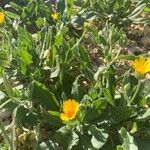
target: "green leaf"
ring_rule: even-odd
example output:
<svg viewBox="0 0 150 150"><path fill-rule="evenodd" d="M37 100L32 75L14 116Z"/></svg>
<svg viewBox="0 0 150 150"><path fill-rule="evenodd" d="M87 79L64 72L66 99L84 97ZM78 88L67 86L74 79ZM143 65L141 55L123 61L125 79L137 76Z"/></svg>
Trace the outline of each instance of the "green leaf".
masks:
<svg viewBox="0 0 150 150"><path fill-rule="evenodd" d="M150 119L150 108L146 108L148 109L143 109L138 115L136 118L137 121L145 121Z"/></svg>
<svg viewBox="0 0 150 150"><path fill-rule="evenodd" d="M99 149L106 143L108 136L108 134L104 132L102 131L104 130L98 129L95 125L91 125L93 126L90 126L89 131L90 132L92 136L91 141L92 144L95 149Z"/></svg>
<svg viewBox="0 0 150 150"><path fill-rule="evenodd" d="M4 99L6 96L6 94L1 91L0 92L0 100Z"/></svg>
<svg viewBox="0 0 150 150"><path fill-rule="evenodd" d="M36 22L36 24L39 28L43 26L44 24L44 19L45 18L39 17Z"/></svg>
<svg viewBox="0 0 150 150"><path fill-rule="evenodd" d="M134 139L133 136L132 136L127 132L125 128L122 127L119 132L121 136L123 143L122 145L123 149L124 150L138 150L137 144L136 144Z"/></svg>
<svg viewBox="0 0 150 150"><path fill-rule="evenodd" d="M33 92L32 97L35 99L42 105L46 108L52 110L58 110L59 103L56 98L54 94L50 92L48 88L45 88L47 87L43 84L36 81L34 81L33 84Z"/></svg>
<svg viewBox="0 0 150 150"><path fill-rule="evenodd" d="M85 121L90 122L94 121L98 119L99 119L100 114L99 111L94 108L95 109L88 108L86 111L86 113L84 119Z"/></svg>
<svg viewBox="0 0 150 150"><path fill-rule="evenodd" d="M73 12L74 0L67 0L67 4L68 8L67 6L67 11L66 11L68 16L72 16L73 14Z"/></svg>
<svg viewBox="0 0 150 150"><path fill-rule="evenodd" d="M55 111L48 111L49 114L53 116L59 116L61 114L59 112Z"/></svg>
<svg viewBox="0 0 150 150"><path fill-rule="evenodd" d="M119 145L117 146L117 150L124 150L123 146Z"/></svg>
<svg viewBox="0 0 150 150"><path fill-rule="evenodd" d="M90 140L90 137L85 134L79 133L78 132L79 138L80 148L86 150L94 150L94 146L93 148L92 144Z"/></svg>
<svg viewBox="0 0 150 150"><path fill-rule="evenodd" d="M61 28L57 33L56 37L55 38L55 46L60 47L58 46L62 45L63 40L64 36L64 33L65 35L68 30L68 28L66 27L61 27Z"/></svg>
<svg viewBox="0 0 150 150"><path fill-rule="evenodd" d="M118 123L122 121L132 117L136 115L136 111L135 111L134 107L126 106L119 106L121 107L116 107L112 108L111 113L111 115L113 122Z"/></svg>
<svg viewBox="0 0 150 150"><path fill-rule="evenodd" d="M137 16L142 12L146 5L146 3L140 3L142 4L139 3L138 5L132 12L128 17L130 18L128 19L133 19Z"/></svg>
<svg viewBox="0 0 150 150"><path fill-rule="evenodd" d="M39 119L39 115L38 117L37 113L33 112L29 112L31 111L23 106L18 106L17 112L16 115L16 119L20 121L21 123L25 124L34 125L32 126L37 125Z"/></svg>
<svg viewBox="0 0 150 150"><path fill-rule="evenodd" d="M20 52L20 56L22 59L26 64L27 65L31 64L33 61L32 62L32 57L29 53L28 51L21 49L23 50L20 50L19 54Z"/></svg>
<svg viewBox="0 0 150 150"><path fill-rule="evenodd" d="M17 11L19 12L17 13L21 13L23 9L21 8L23 7L21 7L17 4L13 2L11 2L9 3L11 7L15 9Z"/></svg>
<svg viewBox="0 0 150 150"><path fill-rule="evenodd" d="M79 141L79 139L78 135L74 132L72 132L71 136L68 141L68 146L67 150L71 150L75 145L78 145Z"/></svg>
<svg viewBox="0 0 150 150"><path fill-rule="evenodd" d="M57 8L59 11L61 15L62 17L65 12L65 10L67 6L67 5L65 0L60 0L58 1L57 2Z"/></svg>
<svg viewBox="0 0 150 150"><path fill-rule="evenodd" d="M106 69L106 67L104 66L102 66L98 68L98 70L94 75L94 79L97 81L99 79L99 75L103 73Z"/></svg>
<svg viewBox="0 0 150 150"><path fill-rule="evenodd" d="M89 55L88 51L83 47L79 45L79 48L77 52L78 52L82 61L82 63L83 61L85 65L90 66L91 61Z"/></svg>
<svg viewBox="0 0 150 150"><path fill-rule="evenodd" d="M23 75L25 75L27 71L27 66L24 60L22 58L20 61L20 66L21 70L20 70Z"/></svg>
<svg viewBox="0 0 150 150"><path fill-rule="evenodd" d="M114 106L115 105L114 100L111 95L110 90L105 88L104 90L103 88L104 95L106 99L110 104Z"/></svg>
<svg viewBox="0 0 150 150"><path fill-rule="evenodd" d="M48 121L51 126L59 128L63 126L63 123L61 119L60 120L60 116L59 112L53 111L47 111L49 112L44 111L42 115L42 116L44 119L45 121L46 119L47 123Z"/></svg>
<svg viewBox="0 0 150 150"><path fill-rule="evenodd" d="M8 95L12 100L13 98L13 90L11 85L4 72L3 75L3 82Z"/></svg>
<svg viewBox="0 0 150 150"><path fill-rule="evenodd" d="M83 90L80 84L79 85L79 80L81 76L79 75L73 83L72 88L71 94L73 95L73 98L77 99L81 99L83 95Z"/></svg>
<svg viewBox="0 0 150 150"><path fill-rule="evenodd" d="M31 0L26 7L23 8L23 11L21 17L24 18L28 17L33 15L34 12L35 14L36 2L35 0Z"/></svg>
<svg viewBox="0 0 150 150"><path fill-rule="evenodd" d="M17 31L18 33L18 37L17 42L19 49L21 47L22 48L23 47L28 48L26 47L30 48L33 47L34 43L32 35L25 29L19 26L18 27Z"/></svg>
<svg viewBox="0 0 150 150"><path fill-rule="evenodd" d="M150 13L150 6L149 8L148 6L144 8L144 11Z"/></svg>
<svg viewBox="0 0 150 150"><path fill-rule="evenodd" d="M17 19L21 17L20 16L14 13L7 11L5 11L6 15L7 16L13 19Z"/></svg>
<svg viewBox="0 0 150 150"><path fill-rule="evenodd" d="M53 141L49 140L50 141L45 141L40 143L38 147L36 147L36 150L56 150L56 148L58 144Z"/></svg>
<svg viewBox="0 0 150 150"><path fill-rule="evenodd" d="M59 61L59 57L60 56L56 55L56 66L53 68L51 68L51 73L50 78L54 78L58 76L60 72L60 66Z"/></svg>
<svg viewBox="0 0 150 150"><path fill-rule="evenodd" d="M144 139L139 137L134 139L136 140L139 150L149 150L150 148L150 140L148 139Z"/></svg>
<svg viewBox="0 0 150 150"><path fill-rule="evenodd" d="M118 58L122 60L122 59L125 60L133 60L137 57L136 56L132 55L123 55L121 54Z"/></svg>
<svg viewBox="0 0 150 150"><path fill-rule="evenodd" d="M45 5L44 1L45 2L46 1L41 0L43 1L41 1L37 3L38 7L38 10L37 10L40 14L41 17L45 17L46 15L46 17L49 21L50 16L50 12L51 14L49 7Z"/></svg>
<svg viewBox="0 0 150 150"><path fill-rule="evenodd" d="M78 99L79 90L79 86L78 81L80 77L79 75L74 82L72 88L71 94L75 96L73 97L76 99Z"/></svg>

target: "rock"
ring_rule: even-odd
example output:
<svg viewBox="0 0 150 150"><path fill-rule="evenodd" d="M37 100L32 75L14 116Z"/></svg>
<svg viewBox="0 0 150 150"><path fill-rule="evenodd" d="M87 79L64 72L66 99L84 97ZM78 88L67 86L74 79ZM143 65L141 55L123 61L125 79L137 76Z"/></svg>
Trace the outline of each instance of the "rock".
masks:
<svg viewBox="0 0 150 150"><path fill-rule="evenodd" d="M145 36L141 38L140 43L144 45L146 47L150 46L150 37L146 36Z"/></svg>
<svg viewBox="0 0 150 150"><path fill-rule="evenodd" d="M2 109L1 111L0 109L0 120L4 121L5 123L5 121L8 122L8 118L9 120L11 113L10 115L10 111L9 113L6 109Z"/></svg>
<svg viewBox="0 0 150 150"><path fill-rule="evenodd" d="M142 50L137 46L132 46L127 48L130 53L131 51L131 54L133 54L137 55L142 53Z"/></svg>
<svg viewBox="0 0 150 150"><path fill-rule="evenodd" d="M150 25L145 25L143 31L143 35L146 36L150 33Z"/></svg>

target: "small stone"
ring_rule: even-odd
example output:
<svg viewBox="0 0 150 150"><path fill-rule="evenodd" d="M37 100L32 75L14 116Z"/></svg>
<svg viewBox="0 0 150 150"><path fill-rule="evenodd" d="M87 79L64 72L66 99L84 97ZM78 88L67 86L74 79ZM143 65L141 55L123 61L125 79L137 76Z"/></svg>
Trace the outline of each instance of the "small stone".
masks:
<svg viewBox="0 0 150 150"><path fill-rule="evenodd" d="M143 33L145 36L149 34L150 32L150 26L149 25L145 25L143 31Z"/></svg>
<svg viewBox="0 0 150 150"><path fill-rule="evenodd" d="M141 49L137 46L132 46L134 47L129 47L128 50L133 54L137 53L141 53Z"/></svg>
<svg viewBox="0 0 150 150"><path fill-rule="evenodd" d="M0 119L3 120L4 120L10 117L10 113L5 109L1 109L3 110L0 110Z"/></svg>
<svg viewBox="0 0 150 150"><path fill-rule="evenodd" d="M150 46L150 38L147 36L143 36L145 37L141 38L140 42L141 40L141 44L143 44L145 46Z"/></svg>

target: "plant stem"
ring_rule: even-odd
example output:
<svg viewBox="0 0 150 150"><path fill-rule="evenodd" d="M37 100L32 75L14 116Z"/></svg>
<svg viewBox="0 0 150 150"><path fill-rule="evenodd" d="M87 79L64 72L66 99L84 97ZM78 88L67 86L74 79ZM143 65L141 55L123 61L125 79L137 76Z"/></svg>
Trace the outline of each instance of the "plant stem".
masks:
<svg viewBox="0 0 150 150"><path fill-rule="evenodd" d="M2 131L3 137L5 141L9 146L10 148L10 150L14 150L13 147L12 143L6 132L3 122L0 120L0 128Z"/></svg>
<svg viewBox="0 0 150 150"><path fill-rule="evenodd" d="M132 102L133 102L137 95L139 91L142 84L140 83L142 83L141 80L139 80L136 90L131 99L129 102L129 104L130 106Z"/></svg>
<svg viewBox="0 0 150 150"><path fill-rule="evenodd" d="M0 109L1 109L10 102L13 100L11 99L8 100L1 105L0 104Z"/></svg>
<svg viewBox="0 0 150 150"><path fill-rule="evenodd" d="M117 58L118 60L118 56L119 56L121 52L121 48L120 47L116 55L113 59L109 64L110 67L116 60Z"/></svg>

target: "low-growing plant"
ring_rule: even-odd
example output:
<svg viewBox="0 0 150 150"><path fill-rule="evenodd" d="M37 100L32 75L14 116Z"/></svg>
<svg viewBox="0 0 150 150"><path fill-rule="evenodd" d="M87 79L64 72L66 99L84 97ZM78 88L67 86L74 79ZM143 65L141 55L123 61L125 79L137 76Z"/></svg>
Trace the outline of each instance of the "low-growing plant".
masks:
<svg viewBox="0 0 150 150"><path fill-rule="evenodd" d="M146 1L139 1L137 9L129 0L123 1L116 0L112 1L98 1L92 0L81 3L77 1L69 0L66 1L62 0L55 2L52 7L48 3L41 0L29 0L22 6L11 2L9 4L13 10L1 10L0 15L0 108L0 115L3 111L10 114L8 122L4 122L4 118L0 117L0 135L2 136L0 149L21 150L46 150L44 149L53 150L59 149L66 150L94 150L98 149L105 150L149 150L150 133L149 131L150 125L149 90L150 82L148 78L150 67L150 60L148 54L136 56L123 52L129 41L122 27L127 22L123 19L126 18L136 10L136 17L146 5ZM88 36L91 44L101 51L101 56L103 60L99 65L95 65L94 61L89 54L89 50L84 42ZM110 21L107 17L113 12L113 19ZM103 23L101 28L97 27L97 23ZM91 52L94 48L89 46ZM93 22L88 22L91 17ZM86 14L84 18L82 12ZM75 6L80 8L74 9ZM87 12L90 8L92 11Z"/></svg>

